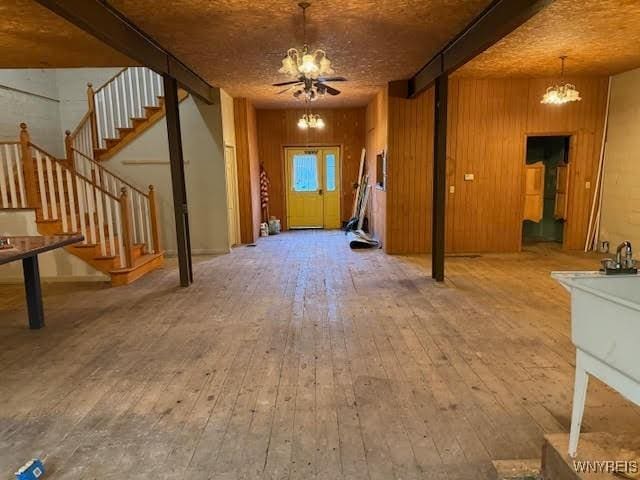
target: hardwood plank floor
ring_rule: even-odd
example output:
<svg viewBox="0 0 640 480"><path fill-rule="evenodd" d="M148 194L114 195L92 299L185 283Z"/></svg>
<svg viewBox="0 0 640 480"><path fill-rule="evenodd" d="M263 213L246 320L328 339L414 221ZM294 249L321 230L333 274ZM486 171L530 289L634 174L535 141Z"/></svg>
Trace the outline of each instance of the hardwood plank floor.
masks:
<svg viewBox="0 0 640 480"><path fill-rule="evenodd" d="M7 476L33 456L45 457L50 479L310 479L416 479L473 480L489 478L491 459L539 458L543 433L568 431L571 408L574 350L570 341L568 294L548 276L551 270L595 269L597 258L537 245L517 254L447 257L447 284L438 285L431 281L428 256L388 256L379 251L351 251L342 233L311 231L284 234L260 240L255 248L238 247L231 255L196 259L194 286L180 290L174 263L128 286L116 288L84 284L49 284L44 287L47 327L40 331L27 330L22 285L4 286L0 302L0 474ZM590 384L584 423L584 431L640 432L640 410L595 380Z"/></svg>

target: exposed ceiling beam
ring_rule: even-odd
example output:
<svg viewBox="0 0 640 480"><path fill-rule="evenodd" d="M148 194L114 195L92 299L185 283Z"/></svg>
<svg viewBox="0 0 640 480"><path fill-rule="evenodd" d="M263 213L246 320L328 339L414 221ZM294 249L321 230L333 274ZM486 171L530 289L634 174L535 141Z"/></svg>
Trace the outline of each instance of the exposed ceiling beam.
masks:
<svg viewBox="0 0 640 480"><path fill-rule="evenodd" d="M449 74L494 44L524 23L554 0L496 0L449 43L441 50L417 73L409 81L409 97L413 97L433 84L436 78L443 74Z"/></svg>
<svg viewBox="0 0 640 480"><path fill-rule="evenodd" d="M210 104L216 101L217 96L216 89L133 24L105 2L98 0L36 0L37 2L121 53L161 74L169 75L177 80L183 88Z"/></svg>

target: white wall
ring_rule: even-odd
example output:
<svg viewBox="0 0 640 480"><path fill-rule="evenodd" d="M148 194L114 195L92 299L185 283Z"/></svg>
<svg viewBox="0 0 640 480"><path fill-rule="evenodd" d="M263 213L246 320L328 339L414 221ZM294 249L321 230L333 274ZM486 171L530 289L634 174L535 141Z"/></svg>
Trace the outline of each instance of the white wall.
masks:
<svg viewBox="0 0 640 480"><path fill-rule="evenodd" d="M63 143L60 137L60 114L56 76L55 70L31 69L0 69L0 141L17 141L19 137L19 124L23 122L27 123L30 129L33 141L57 156L61 156L63 151Z"/></svg>
<svg viewBox="0 0 640 480"><path fill-rule="evenodd" d="M71 281L96 281L101 282L110 281L109 277L95 269L82 260L63 249L59 249L38 255L41 280L46 281L54 281L58 282ZM4 211L0 210L0 235L20 236L24 235L33 236L39 236L34 210L18 210ZM0 283L19 283L23 282L22 262L18 261L0 266Z"/></svg>
<svg viewBox="0 0 640 480"><path fill-rule="evenodd" d="M77 126L82 118L86 113L88 109L87 90L87 84L91 83L96 90L108 81L122 69L118 68L68 68L55 70L58 93L60 104L60 122L62 134L67 130L73 131Z"/></svg>
<svg viewBox="0 0 640 480"><path fill-rule="evenodd" d="M600 241L609 240L611 250L615 250L616 246L624 240L630 240L636 251L640 252L640 68L612 77L609 121L606 146L601 220Z"/></svg>
<svg viewBox="0 0 640 480"><path fill-rule="evenodd" d="M68 69L0 69L0 141L18 141L19 125L22 121L28 124L32 142L58 157L64 156L64 132L68 130L73 131L87 111L88 107L86 91L88 83L92 83L96 90L120 70L119 68L70 68Z"/></svg>
<svg viewBox="0 0 640 480"><path fill-rule="evenodd" d="M193 254L217 254L229 252L225 181L222 111L220 99L212 106L190 96L180 104L180 112L192 251ZM175 226L166 127L166 121L162 119L106 162L105 167L119 174L139 188L153 184L156 190L159 207L163 247L168 254L176 254Z"/></svg>

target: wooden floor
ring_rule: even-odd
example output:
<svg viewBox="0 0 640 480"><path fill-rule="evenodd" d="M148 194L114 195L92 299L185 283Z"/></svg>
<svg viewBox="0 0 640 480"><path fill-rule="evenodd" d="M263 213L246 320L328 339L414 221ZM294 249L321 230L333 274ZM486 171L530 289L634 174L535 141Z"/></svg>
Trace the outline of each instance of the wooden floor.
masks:
<svg viewBox="0 0 640 480"><path fill-rule="evenodd" d="M311 479L423 479L474 480L489 478L491 459L539 458L543 433L568 431L572 390L574 350L570 342L568 294L548 277L551 270L595 269L598 259L565 254L555 249L536 247L519 254L448 258L447 284L435 285L430 278L428 257L392 257L376 251L350 251L341 232L296 232L260 240L255 248L239 247L230 255L199 260L195 266L196 283L188 289L177 288L177 271L171 264L130 286L113 288L91 285L45 285L46 329L27 331L22 285L4 287L0 300L0 477L9 478L17 467L34 456L45 457L50 479ZM640 431L640 410L594 380L590 386L584 423L586 431Z"/></svg>

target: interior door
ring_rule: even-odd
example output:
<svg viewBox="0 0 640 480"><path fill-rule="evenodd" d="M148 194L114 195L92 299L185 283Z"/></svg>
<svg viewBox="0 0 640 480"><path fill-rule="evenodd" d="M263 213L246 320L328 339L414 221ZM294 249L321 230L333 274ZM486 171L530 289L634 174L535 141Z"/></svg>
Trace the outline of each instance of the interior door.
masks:
<svg viewBox="0 0 640 480"><path fill-rule="evenodd" d="M226 185L228 216L228 233L230 246L241 244L239 218L239 206L237 184L237 172L235 154L235 150L233 146L225 146L225 163Z"/></svg>
<svg viewBox="0 0 640 480"><path fill-rule="evenodd" d="M540 222L543 216L544 196L544 189L545 167L543 161L525 165L525 198L523 219L536 222Z"/></svg>
<svg viewBox="0 0 640 480"><path fill-rule="evenodd" d="M325 147L321 148L285 148L286 157L287 183L287 221L289 228L338 228L340 224L340 162L339 149L335 147Z"/></svg>

